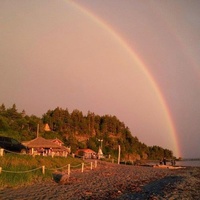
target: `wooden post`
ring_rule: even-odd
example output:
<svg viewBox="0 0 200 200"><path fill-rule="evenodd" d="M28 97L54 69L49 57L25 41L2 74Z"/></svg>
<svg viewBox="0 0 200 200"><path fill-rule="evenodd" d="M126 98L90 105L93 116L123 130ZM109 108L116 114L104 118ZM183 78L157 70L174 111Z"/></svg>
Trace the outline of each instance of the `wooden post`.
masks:
<svg viewBox="0 0 200 200"><path fill-rule="evenodd" d="M68 176L70 176L70 164L68 164Z"/></svg>
<svg viewBox="0 0 200 200"><path fill-rule="evenodd" d="M45 174L45 166L42 166L42 173Z"/></svg>
<svg viewBox="0 0 200 200"><path fill-rule="evenodd" d="M84 163L82 163L82 171L81 172L85 171L84 170Z"/></svg>
<svg viewBox="0 0 200 200"><path fill-rule="evenodd" d="M0 175L2 171L2 167L0 167Z"/></svg>
<svg viewBox="0 0 200 200"><path fill-rule="evenodd" d="M112 159L112 163L114 163L114 159Z"/></svg>
<svg viewBox="0 0 200 200"><path fill-rule="evenodd" d="M118 164L120 164L120 159L121 149L119 144L119 146L118 159Z"/></svg>
<svg viewBox="0 0 200 200"><path fill-rule="evenodd" d="M4 149L2 148L0 148L0 156L3 156L4 152Z"/></svg>
<svg viewBox="0 0 200 200"><path fill-rule="evenodd" d="M95 169L97 166L97 160L95 160Z"/></svg>
<svg viewBox="0 0 200 200"><path fill-rule="evenodd" d="M91 161L91 171L93 167L93 163Z"/></svg>

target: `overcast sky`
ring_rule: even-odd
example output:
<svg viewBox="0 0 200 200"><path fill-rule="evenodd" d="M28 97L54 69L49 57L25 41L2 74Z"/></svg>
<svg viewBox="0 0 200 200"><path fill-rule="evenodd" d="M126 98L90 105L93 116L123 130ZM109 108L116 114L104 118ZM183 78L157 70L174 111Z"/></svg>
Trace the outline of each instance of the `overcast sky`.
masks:
<svg viewBox="0 0 200 200"><path fill-rule="evenodd" d="M173 150L176 156L189 157L200 157L200 56L200 0L141 1L135 0L130 1L112 0L107 1L93 0L60 1L46 0L9 0L5 1L1 0L0 5L0 104L4 103L8 108L15 103L19 111L25 110L28 115L34 114L40 117L49 110L57 107L66 108L71 112L77 108L85 114L90 111L100 115L110 114L115 116L129 127L133 136L137 136L140 141L148 145L158 145Z"/></svg>

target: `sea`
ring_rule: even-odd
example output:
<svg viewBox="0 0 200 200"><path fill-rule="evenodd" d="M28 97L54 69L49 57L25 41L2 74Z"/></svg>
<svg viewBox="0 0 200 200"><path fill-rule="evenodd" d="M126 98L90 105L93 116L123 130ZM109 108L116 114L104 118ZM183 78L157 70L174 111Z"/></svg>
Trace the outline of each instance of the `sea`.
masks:
<svg viewBox="0 0 200 200"><path fill-rule="evenodd" d="M187 160L176 161L176 166L189 166L196 167L200 167L200 159L191 160L193 159L189 160L191 159L189 159Z"/></svg>
<svg viewBox="0 0 200 200"><path fill-rule="evenodd" d="M188 166L195 167L200 167L200 159L182 159L184 160L176 161L176 166L181 166L190 167ZM156 161L153 161L146 164L152 165L159 164L159 161L155 162ZM169 165L171 165L171 162L168 161L166 164Z"/></svg>

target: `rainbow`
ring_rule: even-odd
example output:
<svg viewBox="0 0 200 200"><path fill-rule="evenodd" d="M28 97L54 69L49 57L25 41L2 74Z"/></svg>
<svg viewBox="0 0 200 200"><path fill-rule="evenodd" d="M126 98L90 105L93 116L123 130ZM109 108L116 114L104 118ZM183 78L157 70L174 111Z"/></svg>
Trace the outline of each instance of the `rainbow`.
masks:
<svg viewBox="0 0 200 200"><path fill-rule="evenodd" d="M185 58L189 58L187 60L191 67L193 68L190 68L194 71L194 75L197 76L198 76L198 80L200 81L200 76L199 67L194 59L194 57L190 55L188 48L184 43L182 40L183 40L180 36L180 35L176 30L177 25L175 21L173 20L166 20L166 19L163 12L161 10L159 6L155 6L157 5L153 2L151 2L153 5L153 7L156 7L156 12L158 16L158 18L162 18L162 20L165 25L175 41L180 47L179 50L183 54ZM178 13L178 10L177 11Z"/></svg>
<svg viewBox="0 0 200 200"><path fill-rule="evenodd" d="M126 52L134 61L137 64L149 81L152 88L152 91L155 92L161 106L161 108L165 114L165 118L172 140L172 145L174 148L173 152L175 156L179 156L181 155L179 146L178 141L178 139L176 131L175 126L173 123L172 116L165 100L161 91L156 82L154 78L149 71L147 66L145 64L139 57L135 51L129 46L127 42L114 31L107 23L102 20L97 16L96 16L91 12L79 4L72 1L68 1L66 2L75 9L76 9L83 14L87 16L91 20L99 26L110 34L111 34L113 38Z"/></svg>

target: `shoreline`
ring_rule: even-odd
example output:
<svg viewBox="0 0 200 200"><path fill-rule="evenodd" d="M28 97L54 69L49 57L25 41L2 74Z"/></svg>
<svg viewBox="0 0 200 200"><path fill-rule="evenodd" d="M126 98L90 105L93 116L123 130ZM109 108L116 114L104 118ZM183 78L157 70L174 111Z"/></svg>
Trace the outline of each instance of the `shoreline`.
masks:
<svg viewBox="0 0 200 200"><path fill-rule="evenodd" d="M61 183L54 180L47 182L39 183L24 187L14 189L12 188L5 188L0 190L0 199L4 200L15 199L15 200L22 199L30 200L53 199L59 200L60 199L68 199L72 200L83 199L117 199L121 200L128 199L200 199L200 167L188 167L174 170L172 169L164 169L142 166L120 165L99 161L96 169L83 171L83 173L79 170L72 170L69 179Z"/></svg>

